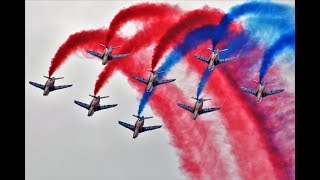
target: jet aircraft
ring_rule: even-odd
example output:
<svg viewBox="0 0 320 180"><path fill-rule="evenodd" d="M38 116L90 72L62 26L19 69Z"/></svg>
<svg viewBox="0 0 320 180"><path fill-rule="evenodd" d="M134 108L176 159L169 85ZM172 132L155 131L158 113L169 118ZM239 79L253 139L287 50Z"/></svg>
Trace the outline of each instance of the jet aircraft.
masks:
<svg viewBox="0 0 320 180"><path fill-rule="evenodd" d="M147 117L135 115L132 115L137 118L136 122L134 126L121 121L118 121L118 123L126 128L127 128L133 131L133 137L134 139L138 137L139 133L141 133L143 132L152 130L157 129L162 127L162 125L152 126L143 127L144 125L144 121L145 119L154 118L151 116L152 117Z"/></svg>
<svg viewBox="0 0 320 180"><path fill-rule="evenodd" d="M220 107L211 108L207 108L203 109L202 106L203 108L203 102L205 101L212 100L210 99L205 99L201 98L191 97L192 98L198 101L195 102L195 103L194 107L192 107L179 103L178 102L178 106L179 106L184 109L189 111L189 112L193 113L193 118L195 121L198 116L199 115L210 112L215 111L221 109Z"/></svg>
<svg viewBox="0 0 320 180"><path fill-rule="evenodd" d="M256 80L253 80L258 83L259 83L259 86L257 90L256 91L254 90L243 87L241 87L242 90L253 95L257 97L256 102L259 103L262 101L262 98L267 96L282 92L285 90L283 89L279 89L275 90L265 91L266 85L268 84L275 83L273 82L266 82L262 81L260 82Z"/></svg>
<svg viewBox="0 0 320 180"><path fill-rule="evenodd" d="M73 84L69 85L54 86L55 82L55 80L62 79L65 77L59 77L59 78L43 76L44 77L48 79L46 83L44 84L46 85L42 85L31 81L29 81L29 85L30 84L34 86L43 90L43 95L46 96L50 93L49 92L65 88L71 87L72 85Z"/></svg>
<svg viewBox="0 0 320 180"><path fill-rule="evenodd" d="M207 48L207 49L212 51L212 52L209 58L207 58L194 54L194 57L198 59L207 63L208 65L208 70L211 71L213 70L215 66L221 63L228 62L233 60L237 58L237 57L228 58L220 59L219 56L220 52L226 51L229 49L225 49L219 50L220 49L212 50L211 48Z"/></svg>
<svg viewBox="0 0 320 180"><path fill-rule="evenodd" d="M152 73L151 75L150 75L148 80L139 77L134 75L133 78L147 85L146 91L149 92L151 92L153 88L153 87L163 84L172 82L176 80L177 79L160 80L158 78L158 74L166 71L153 71L149 69L146 70Z"/></svg>
<svg viewBox="0 0 320 180"><path fill-rule="evenodd" d="M130 55L130 53L124 54L120 54L114 55L112 54L112 50L116 48L120 48L122 46L106 46L103 44L100 45L106 48L105 49L103 53L103 54L98 53L90 50L87 50L88 53L92 55L101 59L102 61L102 65L108 64L107 63L108 61L117 59L126 57Z"/></svg>
<svg viewBox="0 0 320 180"><path fill-rule="evenodd" d="M92 100L89 106L88 104L78 101L75 100L74 103L84 108L88 109L88 116L92 116L93 115L95 111L97 111L110 108L117 106L119 104L103 105L100 106L100 99L106 98L110 96L104 96L104 97L89 95L90 96L94 98Z"/></svg>

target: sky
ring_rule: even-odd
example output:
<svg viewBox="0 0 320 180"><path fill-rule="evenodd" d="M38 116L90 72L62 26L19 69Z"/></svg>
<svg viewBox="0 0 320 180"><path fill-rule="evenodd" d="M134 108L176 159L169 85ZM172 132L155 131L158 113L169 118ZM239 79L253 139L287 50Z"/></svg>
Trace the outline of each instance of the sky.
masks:
<svg viewBox="0 0 320 180"><path fill-rule="evenodd" d="M25 116L25 130L26 180L82 180L93 179L97 180L114 179L120 180L133 179L152 179L156 180L171 179L188 179L179 168L179 161L176 150L170 143L170 136L165 128L143 133L136 139L132 139L132 132L118 124L119 120L133 124L136 119L131 114L136 114L141 94L133 89L128 83L127 78L117 71L107 85L103 87L99 95L109 95L109 98L101 100L101 104L119 104L117 107L97 112L91 117L87 117L87 110L73 104L74 99L89 104L92 98L87 95L92 94L96 78L102 69L101 62L88 59L79 53L69 57L67 61L53 76L66 78L56 81L56 85L74 84L71 88L53 92L44 97L41 90L29 85L28 81L32 81L43 84L47 81L42 76L47 74L50 62L60 45L67 39L69 35L79 31L107 27L112 19L121 9L142 1L76 1L31 1L27 0L25 8L26 12L25 35L25 65L26 69L25 82L25 101L26 105ZM200 8L204 5L219 8L226 12L231 6L242 3L244 1L170 1L171 4L177 4L185 10L190 10ZM180 79L187 73L183 64L179 64L167 76L177 78L176 84L184 87L186 94L191 95L195 88L192 83L196 79L191 72L187 80ZM146 116L155 116L145 121L145 126L162 125L161 119L154 114L148 105L142 114ZM133 25L130 23L120 30L125 35L131 35L135 33ZM216 113L214 119L219 119L219 113ZM280 1L291 4L295 1ZM224 156L229 156L227 152Z"/></svg>

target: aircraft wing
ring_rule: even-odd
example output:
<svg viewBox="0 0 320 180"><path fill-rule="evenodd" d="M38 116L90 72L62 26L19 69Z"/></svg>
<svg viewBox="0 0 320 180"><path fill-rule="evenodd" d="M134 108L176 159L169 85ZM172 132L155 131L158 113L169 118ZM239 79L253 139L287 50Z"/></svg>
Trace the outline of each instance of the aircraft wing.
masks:
<svg viewBox="0 0 320 180"><path fill-rule="evenodd" d="M176 80L177 79L169 79L167 80L157 80L156 82L156 86L162 84L164 84L172 82Z"/></svg>
<svg viewBox="0 0 320 180"><path fill-rule="evenodd" d="M73 86L71 85L62 85L60 86L54 86L52 90L52 91L66 88Z"/></svg>
<svg viewBox="0 0 320 180"><path fill-rule="evenodd" d="M142 127L142 128L140 132L143 132L152 130L157 129L162 127L162 125L156 125L158 126L154 126Z"/></svg>
<svg viewBox="0 0 320 180"><path fill-rule="evenodd" d="M134 131L134 126L121 121L118 121L119 124L133 131Z"/></svg>
<svg viewBox="0 0 320 180"><path fill-rule="evenodd" d="M98 106L95 110L97 111L110 108L117 106L119 104L114 104L110 105L106 105Z"/></svg>
<svg viewBox="0 0 320 180"><path fill-rule="evenodd" d="M256 95L256 91L243 87L241 87L242 90L246 92L251 94Z"/></svg>
<svg viewBox="0 0 320 180"><path fill-rule="evenodd" d="M189 106L187 106L183 104L178 103L178 107L179 106L184 109L190 111L192 114L193 112L193 108Z"/></svg>
<svg viewBox="0 0 320 180"><path fill-rule="evenodd" d="M198 59L207 63L209 63L209 59L195 54L194 57Z"/></svg>
<svg viewBox="0 0 320 180"><path fill-rule="evenodd" d="M87 50L88 53L92 55L101 59L102 59L103 55L99 53L89 50Z"/></svg>
<svg viewBox="0 0 320 180"><path fill-rule="evenodd" d="M34 86L43 90L44 90L45 86L34 82L29 81L29 85L30 84Z"/></svg>
<svg viewBox="0 0 320 180"><path fill-rule="evenodd" d="M134 75L133 78L137 80L146 84L147 84L148 81L146 79L142 78L139 77Z"/></svg>
<svg viewBox="0 0 320 180"><path fill-rule="evenodd" d="M200 113L198 114L202 114L214 111L221 109L222 108L218 107L216 108L206 108L202 109Z"/></svg>
<svg viewBox="0 0 320 180"><path fill-rule="evenodd" d="M238 57L231 57L233 58L229 58L219 59L218 61L219 63L223 63L231 61L236 59Z"/></svg>
<svg viewBox="0 0 320 180"><path fill-rule="evenodd" d="M88 104L80 102L75 100L74 103L80 106L89 110L89 106L90 107Z"/></svg>
<svg viewBox="0 0 320 180"><path fill-rule="evenodd" d="M279 93L284 91L284 89L280 89L276 90L273 90L264 92L262 95L262 97L263 97L274 94Z"/></svg>
<svg viewBox="0 0 320 180"><path fill-rule="evenodd" d="M130 55L130 53L126 53L128 54L123 54L111 55L112 59L113 60L126 57Z"/></svg>

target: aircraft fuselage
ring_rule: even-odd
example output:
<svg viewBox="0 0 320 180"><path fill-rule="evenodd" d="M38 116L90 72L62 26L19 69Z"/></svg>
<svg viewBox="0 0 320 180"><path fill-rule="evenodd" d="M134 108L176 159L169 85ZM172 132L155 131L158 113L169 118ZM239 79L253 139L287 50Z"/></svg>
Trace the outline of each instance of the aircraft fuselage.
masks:
<svg viewBox="0 0 320 180"><path fill-rule="evenodd" d="M194 117L193 118L194 120L198 117L199 113L201 110L203 106L203 101L199 100L198 99L194 106L194 113L193 111Z"/></svg>
<svg viewBox="0 0 320 180"><path fill-rule="evenodd" d="M46 83L45 82L45 86L43 94L45 96L47 96L52 88L54 87L55 80L53 77L52 79L48 79Z"/></svg>
<svg viewBox="0 0 320 180"><path fill-rule="evenodd" d="M144 120L138 119L135 124L134 127L134 129L133 138L137 138L139 134L142 129L144 124Z"/></svg>
<svg viewBox="0 0 320 180"><path fill-rule="evenodd" d="M98 97L96 98L95 98L91 101L88 113L88 116L92 116L94 114L96 107L98 107L100 104L100 98Z"/></svg>
<svg viewBox="0 0 320 180"><path fill-rule="evenodd" d="M256 102L258 103L261 102L262 98L262 93L264 92L266 85L261 85L260 83L258 90L257 91L257 95L256 93L257 98Z"/></svg>
<svg viewBox="0 0 320 180"><path fill-rule="evenodd" d="M110 56L112 52L112 48L105 48L102 59L102 65L104 65L108 62L109 58L109 56Z"/></svg>
<svg viewBox="0 0 320 180"><path fill-rule="evenodd" d="M156 82L158 78L158 74L156 73L152 73L149 78L147 85L147 90L145 91L149 92L152 91L153 87L156 85Z"/></svg>
<svg viewBox="0 0 320 180"><path fill-rule="evenodd" d="M218 64L219 54L219 52L212 52L209 59L208 70L211 71L212 71L216 64L217 65Z"/></svg>

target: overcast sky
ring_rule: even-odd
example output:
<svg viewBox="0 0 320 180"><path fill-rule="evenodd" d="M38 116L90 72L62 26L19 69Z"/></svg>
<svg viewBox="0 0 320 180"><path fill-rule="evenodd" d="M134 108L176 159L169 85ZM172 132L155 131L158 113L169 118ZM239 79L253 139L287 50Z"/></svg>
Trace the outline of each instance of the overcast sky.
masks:
<svg viewBox="0 0 320 180"><path fill-rule="evenodd" d="M116 122L120 120L133 124L136 120L131 114L136 114L139 103L139 93L132 89L124 76L116 72L108 84L100 91L100 95L109 95L109 98L101 100L101 104L119 104L117 107L97 112L91 117L87 117L87 110L74 104L72 100L78 100L89 104L92 99L88 95L92 93L96 78L102 69L101 62L88 60L80 55L71 55L67 61L53 76L58 77L63 75L64 79L56 81L56 85L73 84L71 88L53 92L44 97L41 90L29 85L28 80L43 84L47 81L42 75L47 75L49 65L52 58L60 45L67 39L69 35L82 30L95 29L108 26L110 22L119 10L137 3L137 1L26 1L26 57L25 61L26 75L26 172L26 180L85 180L92 179L96 180L115 179L119 180L130 179L152 180L177 179L186 179L185 175L179 170L179 160L175 150L170 144L169 135L165 128L140 134L137 139L132 139L132 131L124 128ZM170 1L170 3L179 4L183 9L190 10L199 8L206 4L227 11L232 6L242 1ZM155 116L152 120L145 121L145 125L162 125L161 119ZM148 105L142 115L154 115ZM132 34L131 27L122 29L123 33ZM170 76L178 79L179 73L171 73ZM178 84L183 82L178 80Z"/></svg>

